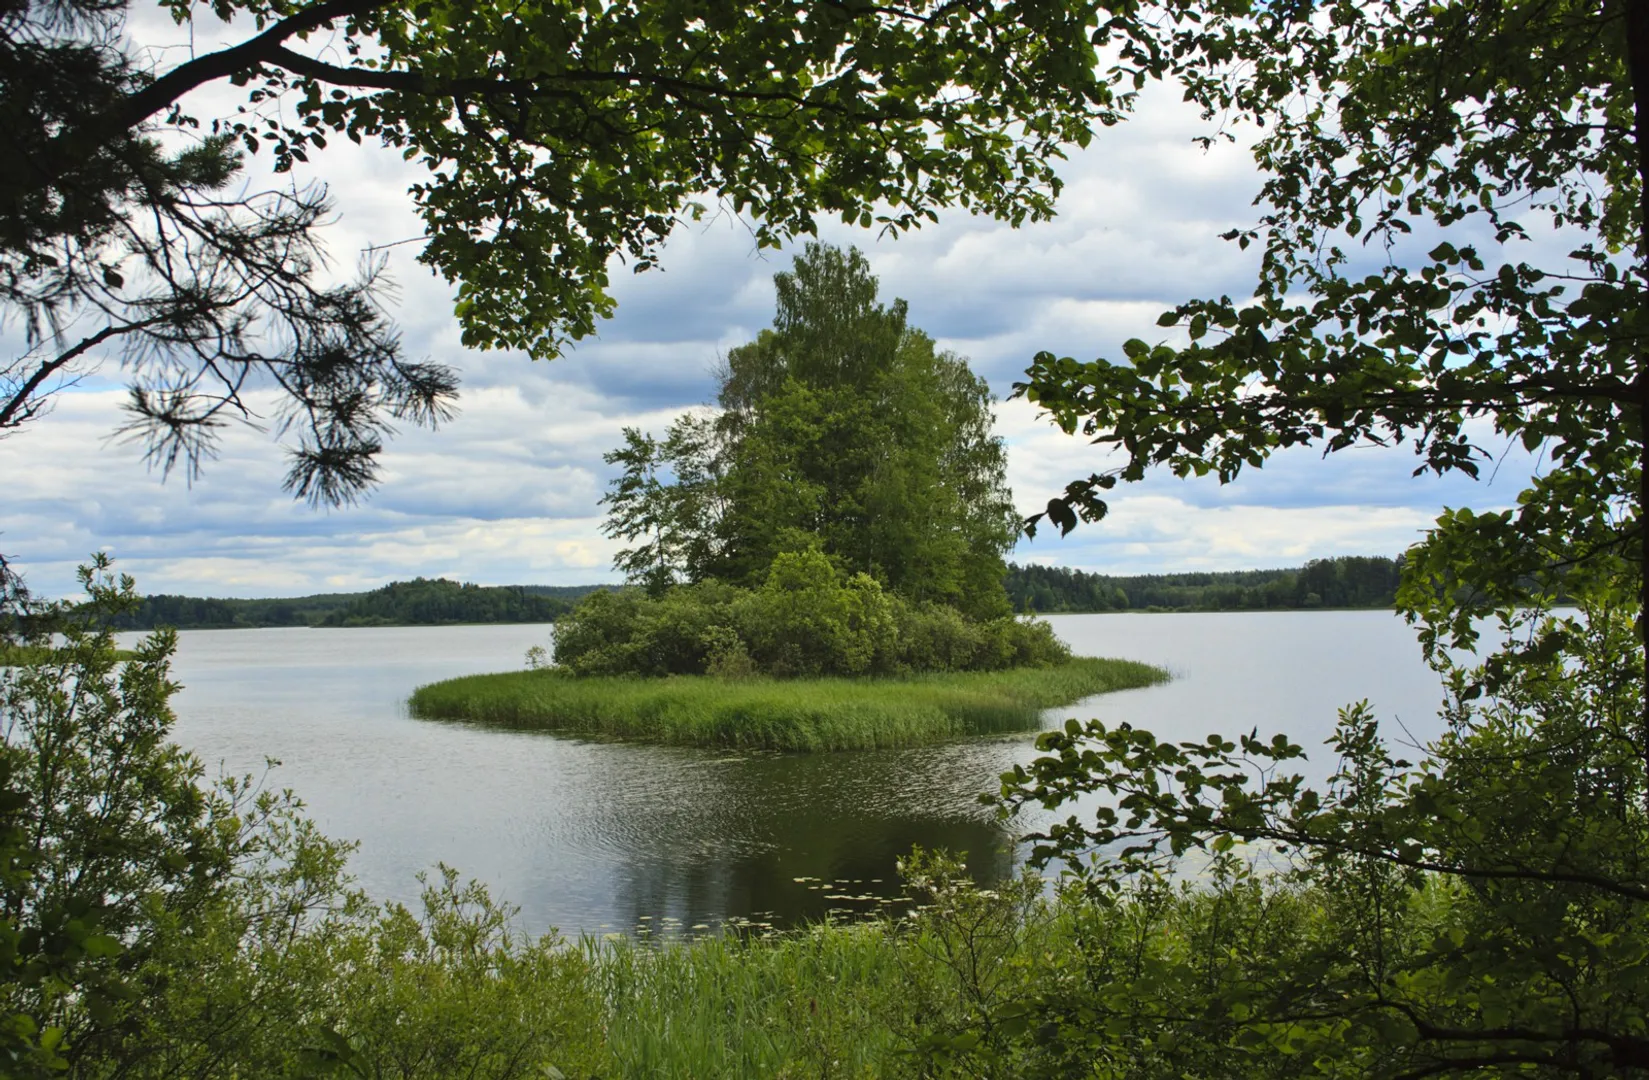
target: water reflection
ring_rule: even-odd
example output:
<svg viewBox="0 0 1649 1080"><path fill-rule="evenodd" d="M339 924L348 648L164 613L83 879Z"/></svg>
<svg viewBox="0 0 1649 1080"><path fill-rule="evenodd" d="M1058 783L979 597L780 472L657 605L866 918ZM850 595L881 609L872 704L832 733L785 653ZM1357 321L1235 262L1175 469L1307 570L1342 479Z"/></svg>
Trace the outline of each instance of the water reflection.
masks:
<svg viewBox="0 0 1649 1080"><path fill-rule="evenodd" d="M784 926L799 919L818 919L834 912L871 912L896 899L900 895L894 865L916 845L967 853L968 867L977 880L994 881L1012 870L1010 837L994 823L960 820L917 819L871 819L824 815L788 818L756 844L740 850L683 852L672 856L630 859L615 882L615 906L620 925L635 926L650 920L656 925L717 926L728 919Z"/></svg>
<svg viewBox="0 0 1649 1080"><path fill-rule="evenodd" d="M409 718L403 701L416 685L460 674L517 667L526 648L547 639L543 626L191 632L180 635L177 737L209 763L234 772L260 769L266 756L283 760L275 779L303 795L324 832L362 844L352 865L369 894L386 899L415 900L415 873L445 860L521 907L523 929L592 932L635 927L717 925L729 918L784 923L897 895L894 863L915 845L964 853L974 876L989 883L1012 871L1011 836L977 800L1003 770L1034 755L1028 738L972 741L906 751L813 755L757 755L601 743ZM1056 617L1056 629L1083 653L1127 656L1167 665L1179 677L1167 686L1113 695L1049 715L1130 720L1177 739L1259 729L1288 731L1309 746L1327 735L1337 706L1368 695L1380 714L1423 727L1436 705L1437 682L1419 662L1409 631L1388 614L1342 612L1275 615Z"/></svg>
<svg viewBox="0 0 1649 1080"><path fill-rule="evenodd" d="M555 804L522 805L521 819L534 823L534 833L509 845L529 860L504 870L517 879L507 893L528 912L566 910L570 893L583 882L579 906L601 913L595 929L635 927L644 923L717 926L727 919L784 924L823 916L834 908L867 908L899 894L894 863L915 845L964 853L978 880L994 881L1012 870L1011 835L977 800L977 793L991 787L1018 744L998 743L956 748L950 755L928 750L883 754L797 755L724 755L690 750L601 745L529 734L517 750L570 773ZM847 887L864 901L838 900ZM591 930L589 914L573 925Z"/></svg>

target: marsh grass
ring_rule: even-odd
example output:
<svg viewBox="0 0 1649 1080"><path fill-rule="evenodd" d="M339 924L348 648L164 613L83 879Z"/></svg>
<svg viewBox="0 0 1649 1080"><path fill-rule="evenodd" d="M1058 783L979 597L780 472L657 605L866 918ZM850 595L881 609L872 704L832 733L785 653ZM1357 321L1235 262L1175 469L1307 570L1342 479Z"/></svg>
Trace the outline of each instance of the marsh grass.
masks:
<svg viewBox="0 0 1649 1080"><path fill-rule="evenodd" d="M1127 660L1079 658L1055 666L1004 671L930 674L891 678L728 679L710 676L678 676L663 678L574 676L554 669L462 677L420 687L409 700L413 714L422 718L456 720L598 738L783 751L824 751L905 747L955 738L1035 730L1042 710L1071 704L1095 694L1156 684L1169 678L1161 669Z"/></svg>
<svg viewBox="0 0 1649 1080"><path fill-rule="evenodd" d="M1227 963L1247 964L1245 949L1264 944L1267 958L1287 964L1303 948L1335 932L1323 896L1314 890L1250 877L1233 863L1203 886L1133 891L1099 901L1074 889L1050 893L1033 873L979 890L955 860L916 853L905 862L905 882L920 910L906 917L818 924L773 934L725 934L682 942L650 943L626 937L584 942L584 981L565 994L598 998L598 1045L583 1054L596 1075L639 1078L852 1077L995 1080L1033 1076L1218 1076L1283 1078L1319 1075L1311 1062L1229 1040L1232 1026L1195 1029L1204 1042L1183 1048L1162 1014L1179 1015L1210 978L1233 978Z"/></svg>
<svg viewBox="0 0 1649 1080"><path fill-rule="evenodd" d="M906 860L904 884L919 912L903 917L832 921L776 933L725 933L684 942L653 944L629 938L585 943L590 984L601 998L605 1021L602 1054L611 1075L633 1077L1010 1077L1066 1074L1035 1071L1032 1056L990 1031L992 1014L1024 1014L1040 992L1063 981L1055 959L1071 955L1080 938L1082 911L1065 899L1049 898L1041 879L1030 873L1002 882L996 890L976 889L954 859L917 852Z"/></svg>
<svg viewBox="0 0 1649 1080"><path fill-rule="evenodd" d="M886 924L816 926L775 936L719 935L683 944L647 945L625 940L590 949L590 973L606 1013L604 1057L614 1076L693 1078L699 1077L884 1076L908 1039L903 1037L908 958Z"/></svg>

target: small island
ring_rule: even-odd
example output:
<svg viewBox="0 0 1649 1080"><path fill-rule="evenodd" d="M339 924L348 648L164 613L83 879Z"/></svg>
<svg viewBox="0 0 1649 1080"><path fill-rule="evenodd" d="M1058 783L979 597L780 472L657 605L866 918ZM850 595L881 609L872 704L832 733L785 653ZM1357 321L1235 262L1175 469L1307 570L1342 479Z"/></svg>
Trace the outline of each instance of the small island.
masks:
<svg viewBox="0 0 1649 1080"><path fill-rule="evenodd" d="M910 604L863 574L844 579L821 551L780 554L760 589L743 589L715 581L675 587L655 599L638 589L595 593L554 626L557 666L448 680L419 688L409 701L413 715L550 731L587 737L766 750L807 751L896 748L961 737L1035 730L1042 711L1101 693L1164 682L1165 671L1128 660L1073 657L1045 623L1006 616L974 622L943 606Z"/></svg>
<svg viewBox="0 0 1649 1080"><path fill-rule="evenodd" d="M592 593L554 624L554 668L534 652L527 671L453 679L417 689L409 704L417 716L551 730L579 736L778 750L883 748L1035 729L1042 711L1100 693L1164 681L1162 670L1129 661L1074 657L1045 622L1015 616L1003 579L1020 523L1006 483L1006 447L992 432L993 394L962 358L907 324L904 301L881 305L864 255L813 243L775 281L779 307L773 326L725 359L715 407L678 416L661 440L632 427L605 461L622 469L606 497L606 534L630 544L614 560L629 587Z"/></svg>

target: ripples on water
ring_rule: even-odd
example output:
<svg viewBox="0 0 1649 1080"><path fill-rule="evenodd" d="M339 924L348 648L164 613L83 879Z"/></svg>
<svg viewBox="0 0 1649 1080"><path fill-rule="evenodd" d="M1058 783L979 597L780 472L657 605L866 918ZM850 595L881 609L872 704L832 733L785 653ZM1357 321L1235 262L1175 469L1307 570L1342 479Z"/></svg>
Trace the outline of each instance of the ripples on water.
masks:
<svg viewBox="0 0 1649 1080"><path fill-rule="evenodd" d="M910 750L812 755L748 754L611 744L409 718L403 702L416 685L458 675L520 667L527 646L548 643L547 626L199 631L180 634L177 738L216 770L259 772L266 756L283 761L272 782L298 791L325 832L361 842L351 866L371 896L415 900L417 872L445 860L520 908L523 930L599 933L651 925L666 933L742 920L783 924L839 908L865 908L898 894L894 862L915 844L965 853L974 876L989 882L1013 871L1012 837L977 800L1007 767L1035 756L1030 738L979 740ZM1438 680L1421 662L1409 628L1387 612L1294 612L1259 614L1054 616L1050 620L1079 653L1138 659L1164 666L1177 676L1169 685L1108 695L1046 714L1049 725L1071 716L1133 723L1174 739L1284 731L1311 750L1331 731L1338 707L1367 696L1383 721L1399 720L1418 738L1437 731ZM1321 775L1329 765L1318 750L1309 771Z"/></svg>

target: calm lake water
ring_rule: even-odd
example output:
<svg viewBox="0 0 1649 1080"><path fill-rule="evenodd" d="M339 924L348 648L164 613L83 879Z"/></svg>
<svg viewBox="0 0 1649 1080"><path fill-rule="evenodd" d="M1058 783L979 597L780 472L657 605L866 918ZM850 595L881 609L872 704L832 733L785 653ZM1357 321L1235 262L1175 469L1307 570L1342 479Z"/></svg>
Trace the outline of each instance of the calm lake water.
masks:
<svg viewBox="0 0 1649 1080"><path fill-rule="evenodd" d="M976 800L1010 764L1035 757L1032 737L958 743L907 751L801 755L756 755L601 743L410 718L404 700L420 684L462 674L518 668L529 645L549 643L546 626L198 631L180 634L176 737L217 772L261 771L266 757L282 761L271 782L296 790L326 834L360 842L351 867L371 896L414 900L417 874L443 860L518 907L523 930L598 933L641 926L714 927L730 917L786 922L840 908L865 908L894 893L894 861L914 844L966 853L975 876L988 881L1013 870L1013 837ZM1394 737L1426 738L1437 732L1438 679L1421 663L1411 630L1389 612L1293 612L1289 613L1055 616L1049 620L1078 653L1146 660L1174 672L1168 685L1095 698L1045 715L1050 727L1070 716L1136 723L1172 739L1285 731L1312 751L1331 730L1339 707L1366 696ZM1319 749L1308 771L1325 772L1331 763Z"/></svg>

